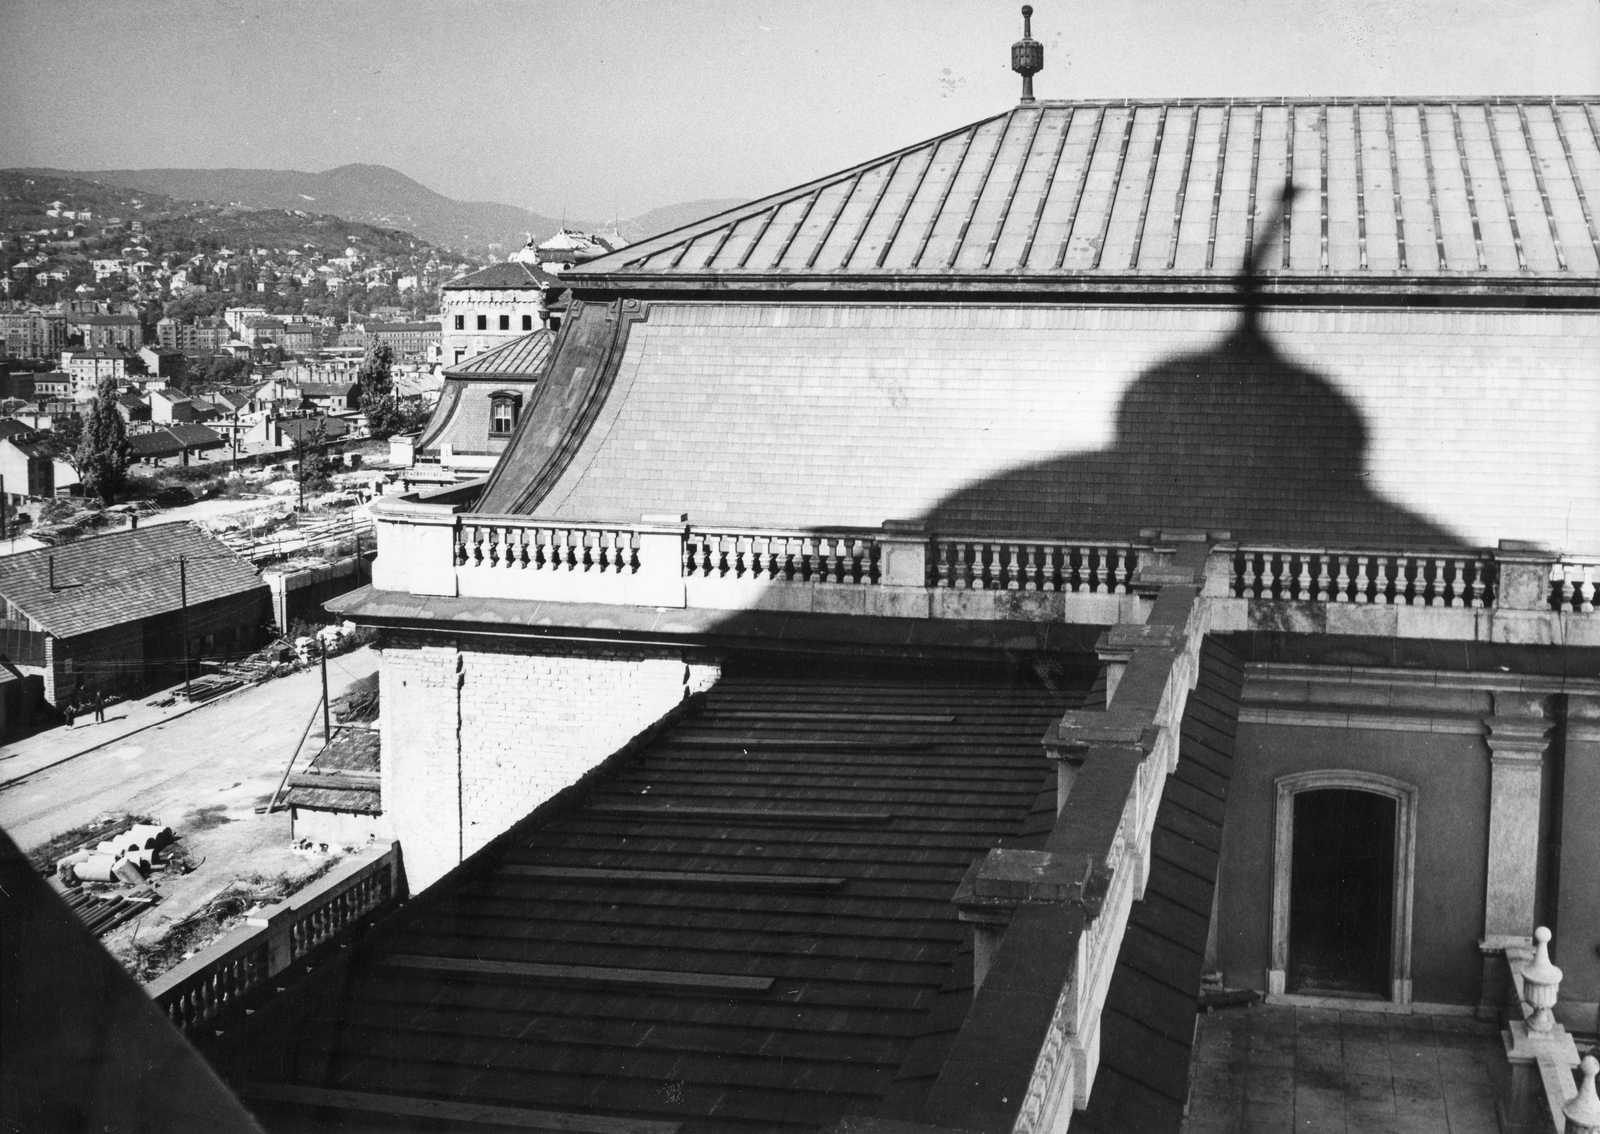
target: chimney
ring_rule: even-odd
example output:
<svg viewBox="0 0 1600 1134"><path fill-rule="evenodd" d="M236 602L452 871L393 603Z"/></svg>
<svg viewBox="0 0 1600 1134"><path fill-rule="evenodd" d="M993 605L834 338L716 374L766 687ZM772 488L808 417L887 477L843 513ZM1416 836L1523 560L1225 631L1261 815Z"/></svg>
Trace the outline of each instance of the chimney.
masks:
<svg viewBox="0 0 1600 1134"><path fill-rule="evenodd" d="M1044 69L1043 45L1031 37L1031 18L1033 11L1032 5L1024 5L1021 10L1024 20L1024 37L1012 45L1012 69L1022 76L1022 103L1031 103L1035 101L1032 83L1033 76Z"/></svg>

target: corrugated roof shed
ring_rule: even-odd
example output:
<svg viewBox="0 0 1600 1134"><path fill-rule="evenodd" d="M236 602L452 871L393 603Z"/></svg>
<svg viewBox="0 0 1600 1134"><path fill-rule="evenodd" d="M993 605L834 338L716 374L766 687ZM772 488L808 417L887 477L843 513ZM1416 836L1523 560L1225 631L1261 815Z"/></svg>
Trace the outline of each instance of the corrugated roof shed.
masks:
<svg viewBox="0 0 1600 1134"><path fill-rule="evenodd" d="M65 638L182 609L179 558L187 559L187 599L190 606L232 597L256 599L256 592L267 592L252 566L211 535L188 523L173 523L113 533L0 558L0 593L50 635ZM53 558L55 587L51 586Z"/></svg>
<svg viewBox="0 0 1600 1134"><path fill-rule="evenodd" d="M456 1108L524 1108L559 1114L570 1130L597 1116L681 1125L682 1134L807 1131L848 1113L870 1113L904 1075L921 1075L908 1056L938 1060L971 1001L971 959L950 898L971 862L1022 825L1043 796L1052 811L1054 786L1038 740L1048 721L1082 698L1086 680L1059 694L1029 683L951 672L847 674L830 662L825 672L729 676L710 691L703 716L689 717L563 809L533 819L482 856L481 868L442 882L347 956L350 962L261 1009L226 1075L272 1127L299 1130L316 1105L335 1103L323 1118L414 1114L434 1099Z"/></svg>
<svg viewBox="0 0 1600 1134"><path fill-rule="evenodd" d="M1600 277L1600 155L1595 98L1481 99L1178 100L1024 104L991 118L582 264L564 277L572 287L600 278L667 280L817 277L1008 278L1040 284L1052 278L1232 278L1288 185L1300 191L1286 224L1268 236L1262 273L1270 280L1366 285L1422 278L1433 284L1491 279L1593 286Z"/></svg>

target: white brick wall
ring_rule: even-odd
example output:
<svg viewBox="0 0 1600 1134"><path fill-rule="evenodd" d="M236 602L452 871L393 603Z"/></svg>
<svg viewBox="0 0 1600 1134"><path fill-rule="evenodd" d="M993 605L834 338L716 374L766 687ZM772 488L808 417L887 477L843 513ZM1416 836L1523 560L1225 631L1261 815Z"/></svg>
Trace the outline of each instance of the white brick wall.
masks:
<svg viewBox="0 0 1600 1134"><path fill-rule="evenodd" d="M689 695L709 687L719 675L716 666L685 662L680 651L586 647L464 639L460 648L422 645L423 638L398 638L382 650L384 805L403 848L408 878L415 893L622 747Z"/></svg>

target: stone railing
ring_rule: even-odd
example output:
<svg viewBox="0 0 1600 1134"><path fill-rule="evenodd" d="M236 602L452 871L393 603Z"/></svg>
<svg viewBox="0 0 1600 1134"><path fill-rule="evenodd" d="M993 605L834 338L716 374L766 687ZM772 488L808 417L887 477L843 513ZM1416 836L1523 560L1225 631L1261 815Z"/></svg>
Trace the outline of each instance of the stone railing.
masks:
<svg viewBox="0 0 1600 1134"><path fill-rule="evenodd" d="M1057 540L1005 541L940 535L933 538L933 560L929 565L929 584L939 588L1064 592L1080 594L1125 594L1138 560L1136 549L1128 543Z"/></svg>
<svg viewBox="0 0 1600 1134"><path fill-rule="evenodd" d="M1496 563L1485 553L1448 554L1255 547L1240 547L1234 554L1233 593L1235 597L1287 601L1482 608L1495 602Z"/></svg>
<svg viewBox="0 0 1600 1134"><path fill-rule="evenodd" d="M249 918L245 926L230 933L145 987L150 996L191 1040L203 1041L225 1028L236 1013L262 993L269 982L283 979L286 971L310 958L322 947L351 934L369 918L404 898L399 843L386 843L343 861L330 873L288 899Z"/></svg>
<svg viewBox="0 0 1600 1134"><path fill-rule="evenodd" d="M1535 929L1531 945L1507 946L1501 1022L1507 1057L1507 1074L1502 1078L1499 1112L1502 1131L1506 1134L1578 1134L1600 1130L1600 1101L1594 1097L1595 1059L1582 1060L1584 1078L1581 1088L1573 1073L1581 1064L1573 1038L1554 1017L1563 973L1549 958L1550 930L1541 926Z"/></svg>
<svg viewBox="0 0 1600 1134"><path fill-rule="evenodd" d="M488 517L465 519L454 527L454 557L457 568L626 576L639 573L639 534L630 528L610 526L576 526L535 521L522 517Z"/></svg>
<svg viewBox="0 0 1600 1134"><path fill-rule="evenodd" d="M1015 619L1101 626L1144 622L1176 548L1198 533L1144 531L1137 540L1011 539L929 531L917 521L886 521L881 527L811 531L692 525L683 514L648 515L635 522L576 522L462 512L476 491L471 485L375 502L379 553L371 574L375 589L422 596L713 610L759 610L965 620ZM1600 562L1505 542L1497 549L1432 551L1240 545L1215 532L1204 564L1202 593L1216 631L1278 629L1364 636L1600 645L1600 620L1595 611Z"/></svg>
<svg viewBox="0 0 1600 1134"><path fill-rule="evenodd" d="M691 526L684 535L683 566L685 577L785 583L826 583L850 585L874 585L881 582L881 549L876 532L813 532L742 529L709 530Z"/></svg>
<svg viewBox="0 0 1600 1134"><path fill-rule="evenodd" d="M1559 612L1588 614L1594 612L1597 589L1600 585L1600 559L1564 558L1552 567L1551 576L1550 601L1551 608Z"/></svg>

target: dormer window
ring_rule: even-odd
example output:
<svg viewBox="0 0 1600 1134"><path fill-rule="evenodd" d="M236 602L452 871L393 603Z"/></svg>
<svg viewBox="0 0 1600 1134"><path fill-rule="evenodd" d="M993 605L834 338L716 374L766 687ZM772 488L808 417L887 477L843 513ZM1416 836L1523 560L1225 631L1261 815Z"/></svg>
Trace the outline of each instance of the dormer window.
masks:
<svg viewBox="0 0 1600 1134"><path fill-rule="evenodd" d="M515 427L520 409L521 395L510 391L498 391L490 395L490 427L489 431L491 436L508 436Z"/></svg>

